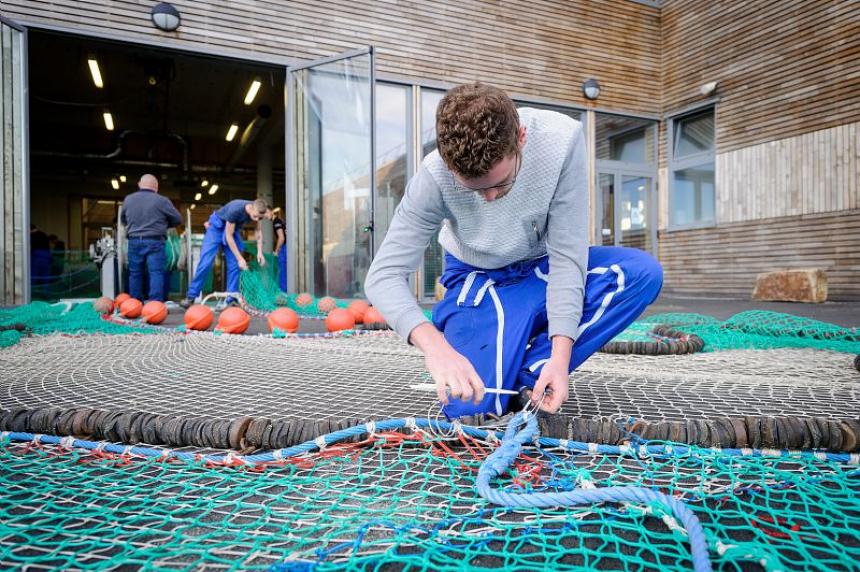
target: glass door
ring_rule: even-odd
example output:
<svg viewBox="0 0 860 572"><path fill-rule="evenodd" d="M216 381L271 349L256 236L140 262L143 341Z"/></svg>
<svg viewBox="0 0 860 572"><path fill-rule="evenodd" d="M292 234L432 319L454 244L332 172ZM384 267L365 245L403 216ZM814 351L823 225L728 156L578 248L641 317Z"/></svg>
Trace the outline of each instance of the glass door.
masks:
<svg viewBox="0 0 860 572"><path fill-rule="evenodd" d="M654 180L651 172L637 172L633 170L617 170L613 172L598 172L597 191L598 235L596 243L605 246L622 246L642 249L656 254L656 210Z"/></svg>
<svg viewBox="0 0 860 572"><path fill-rule="evenodd" d="M374 72L373 47L293 67L287 69L288 113L287 139L290 170L287 201L289 259L291 267L288 273L291 291L309 291L318 296L328 295L345 298L360 296L373 251L373 191L375 187Z"/></svg>
<svg viewBox="0 0 860 572"><path fill-rule="evenodd" d="M37 263L34 268L42 275L51 273L45 262L51 254L39 239L37 246L38 251L31 253L30 248L28 169L27 102L26 29L0 16L0 153L0 200L3 204L0 225L0 305L9 305L30 302L31 255Z"/></svg>

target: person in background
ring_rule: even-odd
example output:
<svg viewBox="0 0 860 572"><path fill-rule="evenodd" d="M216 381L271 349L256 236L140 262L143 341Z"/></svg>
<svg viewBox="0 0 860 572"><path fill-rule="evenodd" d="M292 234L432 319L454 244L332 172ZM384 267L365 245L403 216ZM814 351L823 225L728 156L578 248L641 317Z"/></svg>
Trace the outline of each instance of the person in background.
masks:
<svg viewBox="0 0 860 572"><path fill-rule="evenodd" d="M276 241L274 252L278 262L278 270L279 286L282 291L287 292L287 257L285 231L285 224L281 216L273 215L273 229Z"/></svg>
<svg viewBox="0 0 860 572"><path fill-rule="evenodd" d="M266 201L262 199L250 200L237 199L229 202L210 216L201 248L200 259L186 296L179 304L185 308L189 307L201 293L204 284L219 251L224 247L227 270L227 288L229 292L238 292L240 285L240 272L248 269L248 265L242 255L243 248L241 234L242 225L252 221L256 223L257 249L257 261L261 266L265 266L265 258L262 249L262 232L260 220L271 218L271 210ZM228 303L235 303L234 299L228 299Z"/></svg>
<svg viewBox="0 0 860 572"><path fill-rule="evenodd" d="M170 200L158 194L158 179L150 174L144 174L138 184L138 191L127 196L123 202L121 221L125 225L128 245L129 293L133 298L144 301L144 276L147 271L149 279L147 300L164 301L165 240L168 228L181 224L181 215Z"/></svg>
<svg viewBox="0 0 860 572"><path fill-rule="evenodd" d="M46 233L37 228L36 224L30 224L30 260L32 284L37 285L41 285L46 283L51 275L51 269L52 257L49 243L49 239Z"/></svg>

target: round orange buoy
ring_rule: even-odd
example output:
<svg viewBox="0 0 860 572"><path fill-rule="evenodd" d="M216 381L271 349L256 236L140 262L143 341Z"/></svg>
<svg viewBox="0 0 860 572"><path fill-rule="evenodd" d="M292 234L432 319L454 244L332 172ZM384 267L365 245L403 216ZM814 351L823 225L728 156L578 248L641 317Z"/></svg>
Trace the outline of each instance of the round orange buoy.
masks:
<svg viewBox="0 0 860 572"><path fill-rule="evenodd" d="M141 313L142 319L145 323L152 324L160 324L166 319L168 312L166 305L160 301L150 301L143 305Z"/></svg>
<svg viewBox="0 0 860 572"><path fill-rule="evenodd" d="M120 304L120 315L126 318L136 318L141 315L142 305L140 301L134 298L128 298Z"/></svg>
<svg viewBox="0 0 860 572"><path fill-rule="evenodd" d="M326 296L318 300L317 308L320 313L327 313L329 312L337 307L335 299L329 296Z"/></svg>
<svg viewBox="0 0 860 572"><path fill-rule="evenodd" d="M354 300L349 304L348 309L354 316L356 323L363 323L365 313L369 307L369 304L364 300Z"/></svg>
<svg viewBox="0 0 860 572"><path fill-rule="evenodd" d="M280 308L270 313L267 320L270 332L273 332L275 328L287 333L296 333L299 325L299 316L294 310L287 308Z"/></svg>
<svg viewBox="0 0 860 572"><path fill-rule="evenodd" d="M313 298L310 294L305 292L298 295L295 300L296 305L302 308L309 306L313 302Z"/></svg>
<svg viewBox="0 0 860 572"><path fill-rule="evenodd" d="M367 310L364 315L364 325L377 325L384 326L386 323L381 313L375 307L371 306Z"/></svg>
<svg viewBox="0 0 860 572"><path fill-rule="evenodd" d="M125 301L131 298L130 294L125 293L121 293L115 298L114 303L116 307L120 307L124 301Z"/></svg>
<svg viewBox="0 0 860 572"><path fill-rule="evenodd" d="M219 316L216 329L224 333L233 334L242 334L247 330L250 323L250 317L243 309L236 307L226 308Z"/></svg>
<svg viewBox="0 0 860 572"><path fill-rule="evenodd" d="M201 304L196 304L189 307L186 311L184 317L184 321L187 328L193 330L207 330L211 325L214 317L212 309L205 305Z"/></svg>
<svg viewBox="0 0 860 572"><path fill-rule="evenodd" d="M104 296L99 298L93 302L93 309L102 314L109 314L113 312L114 306L114 301L109 298Z"/></svg>
<svg viewBox="0 0 860 572"><path fill-rule="evenodd" d="M335 308L326 316L325 323L328 331L333 332L343 330L353 329L355 326L355 319L354 314L346 309L340 308Z"/></svg>

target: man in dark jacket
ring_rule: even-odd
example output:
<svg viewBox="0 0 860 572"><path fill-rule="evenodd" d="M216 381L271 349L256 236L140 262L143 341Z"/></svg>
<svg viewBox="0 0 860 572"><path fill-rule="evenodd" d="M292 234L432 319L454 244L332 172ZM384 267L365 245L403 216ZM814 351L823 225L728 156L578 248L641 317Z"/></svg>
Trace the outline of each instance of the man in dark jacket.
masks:
<svg viewBox="0 0 860 572"><path fill-rule="evenodd" d="M149 271L149 296L145 299L163 301L164 294L165 244L167 229L181 223L181 215L170 200L158 194L158 180L152 174L144 174L138 184L139 190L124 199L121 219L126 228L128 246L129 294L139 300L143 300L144 272Z"/></svg>

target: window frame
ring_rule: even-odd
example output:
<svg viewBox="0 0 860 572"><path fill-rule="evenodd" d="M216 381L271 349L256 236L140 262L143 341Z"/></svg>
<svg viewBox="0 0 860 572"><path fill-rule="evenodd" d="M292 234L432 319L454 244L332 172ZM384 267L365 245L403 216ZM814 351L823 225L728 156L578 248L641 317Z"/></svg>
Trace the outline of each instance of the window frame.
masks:
<svg viewBox="0 0 860 572"><path fill-rule="evenodd" d="M713 228L717 226L717 216L716 207L717 199L716 160L716 128L714 134L714 143L711 150L688 155L681 158L675 158L675 146L676 142L675 131L676 123L687 118L711 111L716 126L716 105L713 101L700 106L689 108L666 118L667 150L667 196L668 208L666 226L666 232L708 228ZM713 218L684 224L673 224L672 207L675 196L675 188L674 175L678 171L703 165L710 163L714 164L714 199Z"/></svg>

